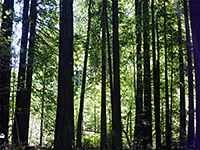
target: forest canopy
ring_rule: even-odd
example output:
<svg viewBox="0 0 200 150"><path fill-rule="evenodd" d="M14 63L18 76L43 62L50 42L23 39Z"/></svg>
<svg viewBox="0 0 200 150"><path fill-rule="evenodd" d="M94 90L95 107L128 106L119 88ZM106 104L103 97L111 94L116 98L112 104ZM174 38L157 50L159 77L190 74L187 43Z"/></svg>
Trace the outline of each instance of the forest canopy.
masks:
<svg viewBox="0 0 200 150"><path fill-rule="evenodd" d="M64 149L128 149L147 150L154 149L158 150L179 149L200 149L200 38L200 0L59 0L1 0L0 5L0 149Z"/></svg>

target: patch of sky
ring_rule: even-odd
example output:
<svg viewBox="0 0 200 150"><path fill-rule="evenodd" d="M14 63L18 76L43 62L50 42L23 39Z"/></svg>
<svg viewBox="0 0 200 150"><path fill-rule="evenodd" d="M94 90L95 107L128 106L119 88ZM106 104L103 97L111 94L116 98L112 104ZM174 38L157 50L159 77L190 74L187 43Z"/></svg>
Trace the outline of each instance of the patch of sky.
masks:
<svg viewBox="0 0 200 150"><path fill-rule="evenodd" d="M12 52L13 56L11 62L12 60L12 64L15 68L18 67L19 60L20 48L21 31L22 29L22 23L20 18L22 18L22 11L23 6L22 2L19 2L19 0L14 0L14 16L13 27L13 31L12 40L13 38L11 45L13 49Z"/></svg>

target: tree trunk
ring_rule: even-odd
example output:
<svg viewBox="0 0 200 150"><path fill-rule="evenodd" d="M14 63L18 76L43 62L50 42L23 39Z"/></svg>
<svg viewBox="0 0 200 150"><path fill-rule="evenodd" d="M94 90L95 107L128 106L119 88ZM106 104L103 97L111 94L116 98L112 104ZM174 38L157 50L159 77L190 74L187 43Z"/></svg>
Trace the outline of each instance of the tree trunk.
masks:
<svg viewBox="0 0 200 150"><path fill-rule="evenodd" d="M91 18L91 6L92 0L89 0L88 15L88 27L87 36L85 48L86 49L85 54L84 64L83 75L82 82L81 97L80 102L79 115L78 119L77 134L77 146L81 148L82 146L81 138L82 134L82 129L83 115L84 99L85 89L86 75L87 65L88 57L89 41L90 34Z"/></svg>
<svg viewBox="0 0 200 150"><path fill-rule="evenodd" d="M23 126L21 123L23 129L23 133L22 130L20 134L25 134L20 136L24 136L24 141L28 141L28 136L29 124L30 110L31 94L32 80L33 68L33 64L35 44L36 25L37 13L37 0L31 0L30 16L31 18L30 35L29 44L28 57L27 74L26 87L27 91L23 94L26 96L26 100L23 105L26 110L26 114L25 112L23 120Z"/></svg>
<svg viewBox="0 0 200 150"><path fill-rule="evenodd" d="M154 0L152 0L151 11L152 9L152 40L153 56L153 70L154 86L154 101L155 117L155 124L156 140L156 149L161 149L161 142L160 125L160 106L159 95L157 94L159 89L158 84L158 74L157 63L156 54L155 37L155 30L154 13Z"/></svg>
<svg viewBox="0 0 200 150"><path fill-rule="evenodd" d="M13 14L14 11L13 4L14 6L14 0L4 0L2 16L2 22L1 27L2 37L1 42L4 44L0 45L0 123L0 133L3 133L5 136L5 138L3 139L1 139L0 144L1 144L5 141L3 140L7 141L8 136L8 132L9 114L9 108L10 88L10 83L11 71L10 67L11 51L11 43L10 38L12 35ZM6 41L2 41L3 37L5 40ZM10 13L6 13L6 12L10 12Z"/></svg>
<svg viewBox="0 0 200 150"><path fill-rule="evenodd" d="M102 19L101 25L102 27L102 83L101 100L101 143L100 145L101 149L106 149L107 147L107 136L106 119L106 36L105 38L106 22L105 10L106 5L105 0L103 0L102 16L101 20Z"/></svg>
<svg viewBox="0 0 200 150"><path fill-rule="evenodd" d="M167 13L166 10L166 0L164 0L164 39L165 55L165 91L166 107L166 148L169 149L171 148L171 137L170 124L169 119L170 121L169 114L169 94L168 90L169 92L168 87L168 58L167 60L168 54L167 39L167 33L166 29L167 31L166 27L167 29L166 22Z"/></svg>
<svg viewBox="0 0 200 150"><path fill-rule="evenodd" d="M21 45L20 56L19 68L18 77L18 83L16 99L15 114L16 119L18 122L19 128L19 132L22 133L26 132L23 130L27 128L22 125L25 125L23 121L24 121L24 114L27 114L27 110L28 111L24 104L27 100L26 98L25 79L26 61L27 44L28 40L29 24L28 16L29 4L29 0L24 0L23 16L22 29ZM21 143L22 143L25 145L29 144L28 143L28 139L26 134L20 134L20 138ZM13 142L16 143L17 143L17 137L16 122L14 122L13 135Z"/></svg>
<svg viewBox="0 0 200 150"><path fill-rule="evenodd" d="M170 90L171 96L170 94L171 98L171 102L170 115L170 131L172 131L172 123L173 109L173 73L174 61L174 57L173 48L171 48L171 56L172 54L171 59L171 85L170 89L171 91ZM170 135L171 138L172 134L171 136L172 132Z"/></svg>
<svg viewBox="0 0 200 150"><path fill-rule="evenodd" d="M143 135L141 128L143 128L142 120L143 106L143 99L142 95L143 91L142 80L142 66L141 41L141 25L142 27L141 18L141 1L139 0L135 0L135 4L136 10L135 8L136 20L136 32L137 54L137 85L136 102L136 119L135 123L134 140L134 144L136 149L140 149L141 148Z"/></svg>
<svg viewBox="0 0 200 150"><path fill-rule="evenodd" d="M184 148L186 143L186 117L185 110L186 112L185 107L185 96L184 79L184 73L183 62L183 58L182 41L182 37L181 20L180 8L180 4L181 3L177 2L177 7L178 15L177 13L178 21L178 31L179 35L178 36L179 52L179 64L180 74L179 72L180 80L180 144L181 148Z"/></svg>
<svg viewBox="0 0 200 150"><path fill-rule="evenodd" d="M159 32L158 25L158 21L156 21L156 25L157 39L157 58L156 65L157 81L156 79L157 83L157 91L156 89L157 93L156 91L157 103L157 110L159 115L158 116L158 120L157 124L158 128L159 128L157 134L158 132L158 141L161 143L157 143L158 145L158 149L161 149L162 146L161 141L161 132L160 125L161 127L160 122L160 47Z"/></svg>
<svg viewBox="0 0 200 150"><path fill-rule="evenodd" d="M72 149L72 147L74 139L74 107L73 103L74 99L73 80L73 6L73 0L61 0L60 3L60 29L59 62L58 86L58 94L57 111L56 122L55 137L55 141L54 145L56 150L61 149Z"/></svg>
<svg viewBox="0 0 200 150"><path fill-rule="evenodd" d="M43 129L44 115L44 106L46 91L45 93L46 87L46 65L44 65L44 73L43 78L40 79L44 82L42 82L43 86L42 91L42 99L41 103L42 101L41 106L41 114L40 129L40 145L39 143L40 147L42 147L43 141Z"/></svg>
<svg viewBox="0 0 200 150"><path fill-rule="evenodd" d="M121 114L121 110L120 91L120 79L119 60L119 42L118 23L118 0L112 0L113 19L113 59L114 77L114 86L112 110L112 148L115 149L122 149L122 131Z"/></svg>
<svg viewBox="0 0 200 150"><path fill-rule="evenodd" d="M200 38L200 27L199 29L200 23L199 17L200 15L200 1L192 0L190 0L190 17L191 21L192 37L193 42L194 60L195 75L196 83L196 135L195 146L196 150L200 149L200 66L199 62L200 58L200 42L199 44Z"/></svg>
<svg viewBox="0 0 200 150"><path fill-rule="evenodd" d="M111 55L110 40L109 26L108 23L107 7L107 0L103 0L104 6L105 4L104 8L106 20L105 19L106 23L106 26L107 40L108 56L108 59L109 73L110 89L111 105L113 111L113 101L114 103L113 96L113 81L112 66Z"/></svg>
<svg viewBox="0 0 200 150"><path fill-rule="evenodd" d="M150 59L149 36L149 17L148 4L149 0L144 0L143 5L143 28L144 50L144 116L145 125L144 128L145 129L144 136L144 148L146 149L150 149L151 146L152 148L152 119L151 102L151 83L150 66Z"/></svg>
<svg viewBox="0 0 200 150"><path fill-rule="evenodd" d="M106 28L107 38L108 52L108 60L109 70L110 84L110 89L111 99L111 103L113 103L113 85L112 70L112 66L111 57L110 42L110 36L108 23L107 8L107 0L102 1L104 2L105 8L104 7L105 11L106 21L105 19L106 23Z"/></svg>
<svg viewBox="0 0 200 150"><path fill-rule="evenodd" d="M193 81L193 75L192 70L193 72L192 57L191 45L190 38L190 31L188 15L188 7L187 0L184 0L184 15L185 19L186 37L187 50L188 72L188 76L189 100L189 116L188 129L187 146L190 150L190 148L192 149L193 148L194 138L194 99L193 92L194 94Z"/></svg>

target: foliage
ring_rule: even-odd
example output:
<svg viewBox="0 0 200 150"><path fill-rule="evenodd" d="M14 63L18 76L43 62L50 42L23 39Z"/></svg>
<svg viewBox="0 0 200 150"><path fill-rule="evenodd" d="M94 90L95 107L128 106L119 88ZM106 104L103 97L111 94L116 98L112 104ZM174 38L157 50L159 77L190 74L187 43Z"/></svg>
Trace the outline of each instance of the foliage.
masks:
<svg viewBox="0 0 200 150"><path fill-rule="evenodd" d="M42 0L38 2L38 13L35 57L34 61L32 97L31 98L31 120L29 124L29 141L30 145L40 145L40 136L43 138L43 146L49 147L53 144L54 138L57 98L57 92L59 37L59 0ZM135 119L136 111L136 103L135 103L137 87L137 68L136 31L135 4L133 0L119 0L119 31L120 53L120 72L122 121L123 127L123 134L124 148L133 148ZM83 147L87 149L92 148L100 148L101 98L101 37L101 16L102 0L93 1L92 8L91 30L89 48L89 62L87 70L83 123ZM166 16L166 32L168 55L167 61L169 86L169 96L172 119L172 148L178 148L179 139L178 135L180 131L179 126L180 104L179 74L178 37L178 25L176 5L174 1L167 1L166 8L167 15ZM81 88L81 82L84 59L85 46L87 30L87 19L88 0L74 0L74 91L74 106L75 128L76 130L78 117ZM165 124L166 120L165 117L166 113L165 100L165 56L164 29L163 29L165 13L163 7L164 0L155 0L155 19L158 26L158 32L159 38L160 50L160 94L161 126L162 144L165 145L165 135L166 129ZM107 117L108 146L111 146L111 132L112 126L110 93L109 76L107 76L106 91L107 103L106 101ZM13 61L12 69L11 88L11 106L13 107L15 102L14 98L16 94L16 61ZM111 44L112 46L112 9L111 11L112 2L109 0L107 1L108 9L108 19ZM184 61L184 72L187 74L188 65L186 61L187 57L185 39L185 28L182 26L183 34L184 32L182 41L183 45ZM153 91L152 89L152 103L153 141L155 141L155 114L153 105L154 101ZM151 78L151 86L153 90L153 68L152 40L150 40ZM186 112L188 121L188 89L187 76L185 76L186 98ZM15 16L15 22L21 22L20 13ZM43 122L43 134L40 135L41 123L41 119ZM0 3L0 16L2 11L2 6ZM11 119L14 111L11 108ZM142 76L144 76L144 72L142 67ZM150 23L149 30L152 28ZM150 33L150 38L153 36ZM21 4L20 0L18 3Z"/></svg>

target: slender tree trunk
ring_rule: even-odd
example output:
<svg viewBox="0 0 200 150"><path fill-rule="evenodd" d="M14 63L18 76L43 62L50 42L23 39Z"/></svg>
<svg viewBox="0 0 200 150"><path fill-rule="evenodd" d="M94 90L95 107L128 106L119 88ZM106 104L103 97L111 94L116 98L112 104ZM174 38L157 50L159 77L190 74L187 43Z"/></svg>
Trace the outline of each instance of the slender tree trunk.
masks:
<svg viewBox="0 0 200 150"><path fill-rule="evenodd" d="M102 16L101 20L102 19L101 25L102 27L102 83L101 100L101 145L101 149L106 149L107 147L107 137L106 120L106 34L105 36L106 24L105 8L106 6L105 1L103 0Z"/></svg>
<svg viewBox="0 0 200 150"><path fill-rule="evenodd" d="M158 106L157 105L158 109L158 113L159 115L158 117L160 118L160 47L159 34L158 25L158 21L156 21L156 25L157 39L157 64L156 62L157 66L156 64L157 79L157 91L156 95L158 102L157 100L158 104L157 102ZM159 144L160 150L162 146L161 141L161 137L160 120L159 118L158 120L158 124L157 122L159 129L158 136L160 139L159 138L160 144L159 142L160 146Z"/></svg>
<svg viewBox="0 0 200 150"><path fill-rule="evenodd" d="M171 61L171 88L170 86L171 90L170 88L171 92L170 90L171 94L170 97L171 95L171 101L170 116L170 131L172 131L172 122L173 108L173 72L174 60L173 62L174 58L173 48L171 48L171 56L172 54ZM170 139L172 136L172 132L170 135Z"/></svg>
<svg viewBox="0 0 200 150"><path fill-rule="evenodd" d="M171 148L171 140L170 133L171 135L170 127L169 118L170 120L169 115L169 94L168 90L169 92L168 87L168 58L167 60L168 54L167 39L166 19L167 15L166 8L166 0L164 0L164 39L165 55L165 91L166 107L166 148L169 149Z"/></svg>
<svg viewBox="0 0 200 150"><path fill-rule="evenodd" d="M132 105L130 106L129 117L129 130L130 140L131 142L133 137L132 134ZM131 145L131 149L133 145L133 144L132 142ZM127 130L127 132L128 132L128 131Z"/></svg>
<svg viewBox="0 0 200 150"><path fill-rule="evenodd" d="M196 133L195 146L196 150L200 149L200 62L199 64L200 56L200 42L199 44L200 38L200 27L199 29L200 24L200 20L198 19L200 15L200 1L190 0L190 17L191 21L192 37L193 42L194 60L195 75L196 83Z"/></svg>
<svg viewBox="0 0 200 150"><path fill-rule="evenodd" d="M144 130L145 128L144 137L144 148L146 149L150 149L149 145L150 146L152 147L152 119L151 102L151 84L150 67L150 56L149 39L149 17L148 4L149 0L144 0L143 5L143 30L144 48L144 111L145 119L144 117L145 123Z"/></svg>
<svg viewBox="0 0 200 150"><path fill-rule="evenodd" d="M155 30L154 13L154 0L152 0L151 11L152 9L152 40L153 56L153 70L154 86L154 101L155 117L155 124L156 140L156 149L160 150L159 149L161 148L161 142L160 125L160 104L158 94L157 94L159 89L158 86L158 72L156 58L156 51L155 34Z"/></svg>
<svg viewBox="0 0 200 150"><path fill-rule="evenodd" d="M28 110L27 109L25 106L26 102L26 94L27 92L25 86L25 77L26 63L26 59L27 45L28 39L29 21L28 16L29 4L29 0L24 0L23 16L22 29L21 45L20 56L19 68L18 77L18 83L16 99L15 114L15 116L19 126L20 138L20 140L23 145L27 145L28 143L28 139L27 134L23 134L26 133L26 128L27 127L23 126L28 124L24 124L24 117L26 116ZM16 122L14 122L13 133L13 141L16 145L17 143L17 137ZM25 116L24 115L25 113Z"/></svg>
<svg viewBox="0 0 200 150"><path fill-rule="evenodd" d="M4 139L0 139L0 144L1 144L5 141L3 140L7 141L8 135L9 112L9 108L10 88L10 83L11 71L10 67L11 51L11 43L10 38L12 35L13 14L14 10L13 6L14 4L14 0L4 0L2 16L2 20L1 29L2 37L1 42L4 44L0 45L0 123L0 133L2 133L6 136L5 137ZM7 13L8 12L9 12L11 13Z"/></svg>
<svg viewBox="0 0 200 150"><path fill-rule="evenodd" d="M42 85L43 83L42 96L41 111L41 115L40 130L40 145L42 148L43 140L43 129L44 115L44 106L46 91L45 93L46 87L46 65L44 65L44 75Z"/></svg>
<svg viewBox="0 0 200 150"><path fill-rule="evenodd" d="M77 145L78 147L82 147L82 141L81 143L82 135L82 129L83 115L84 99L85 89L86 75L87 65L88 57L89 41L90 34L91 18L91 6L92 0L89 0L88 15L88 27L87 36L85 48L86 49L85 53L84 66L83 73L82 82L81 97L80 102L79 115L78 119L77 134Z"/></svg>
<svg viewBox="0 0 200 150"><path fill-rule="evenodd" d="M97 132L97 121L96 108L96 104L95 102L94 109L94 131Z"/></svg>
<svg viewBox="0 0 200 150"><path fill-rule="evenodd" d="M142 116L143 110L143 99L142 95L143 91L142 78L142 64L141 39L141 25L142 27L141 18L141 1L139 0L135 0L135 4L136 10L135 8L136 20L136 32L137 38L136 36L137 50L137 85L136 102L136 119L135 123L134 140L134 144L136 149L140 149L141 148L143 135L141 128L143 127L142 121L143 115Z"/></svg>
<svg viewBox="0 0 200 150"><path fill-rule="evenodd" d="M58 94L57 111L56 122L55 137L55 141L54 145L56 150L61 149L72 149L72 147L74 140L74 107L73 102L74 104L73 75L73 0L61 0L60 3L60 32L59 59L59 64L58 85Z"/></svg>
<svg viewBox="0 0 200 150"><path fill-rule="evenodd" d="M15 84L13 84L12 91L12 95L11 108L12 112L11 110L11 116L12 122L11 126L14 126L14 111L15 107L14 109L15 105L15 91L16 87L15 89ZM16 70L16 67L14 66L12 75L13 77L12 76L13 82L14 83L16 83L17 79L16 81L16 72L15 74ZM15 60L16 62L16 57Z"/></svg>
<svg viewBox="0 0 200 150"><path fill-rule="evenodd" d="M178 20L178 33L179 33L178 37L179 51L179 62L180 74L179 72L180 80L180 143L181 148L184 148L186 143L186 117L185 110L186 112L185 107L185 96L184 79L184 73L183 62L183 58L182 41L182 37L181 20L180 8L180 4L181 3L177 2Z"/></svg>
<svg viewBox="0 0 200 150"><path fill-rule="evenodd" d="M107 8L107 0L103 0L103 2L105 6L104 7L105 15L106 19L105 17L106 25L107 40L108 54L108 63L109 69L110 87L111 102L112 108L113 106L113 100L114 102L113 97L113 82L112 67L111 55L110 42L110 38L109 27L108 23Z"/></svg>
<svg viewBox="0 0 200 150"><path fill-rule="evenodd" d="M114 88L113 97L112 116L112 148L115 149L122 149L122 131L121 114L121 110L120 91L120 79L119 60L119 42L118 23L118 0L112 0L113 19L113 59L114 77Z"/></svg>
<svg viewBox="0 0 200 150"><path fill-rule="evenodd" d="M187 146L189 148L193 148L194 138L194 99L193 92L194 94L193 81L193 75L192 56L191 46L190 37L190 31L188 15L188 7L187 0L184 0L184 12L185 22L186 34L187 50L188 72L188 76L189 100L189 116L188 129Z"/></svg>

